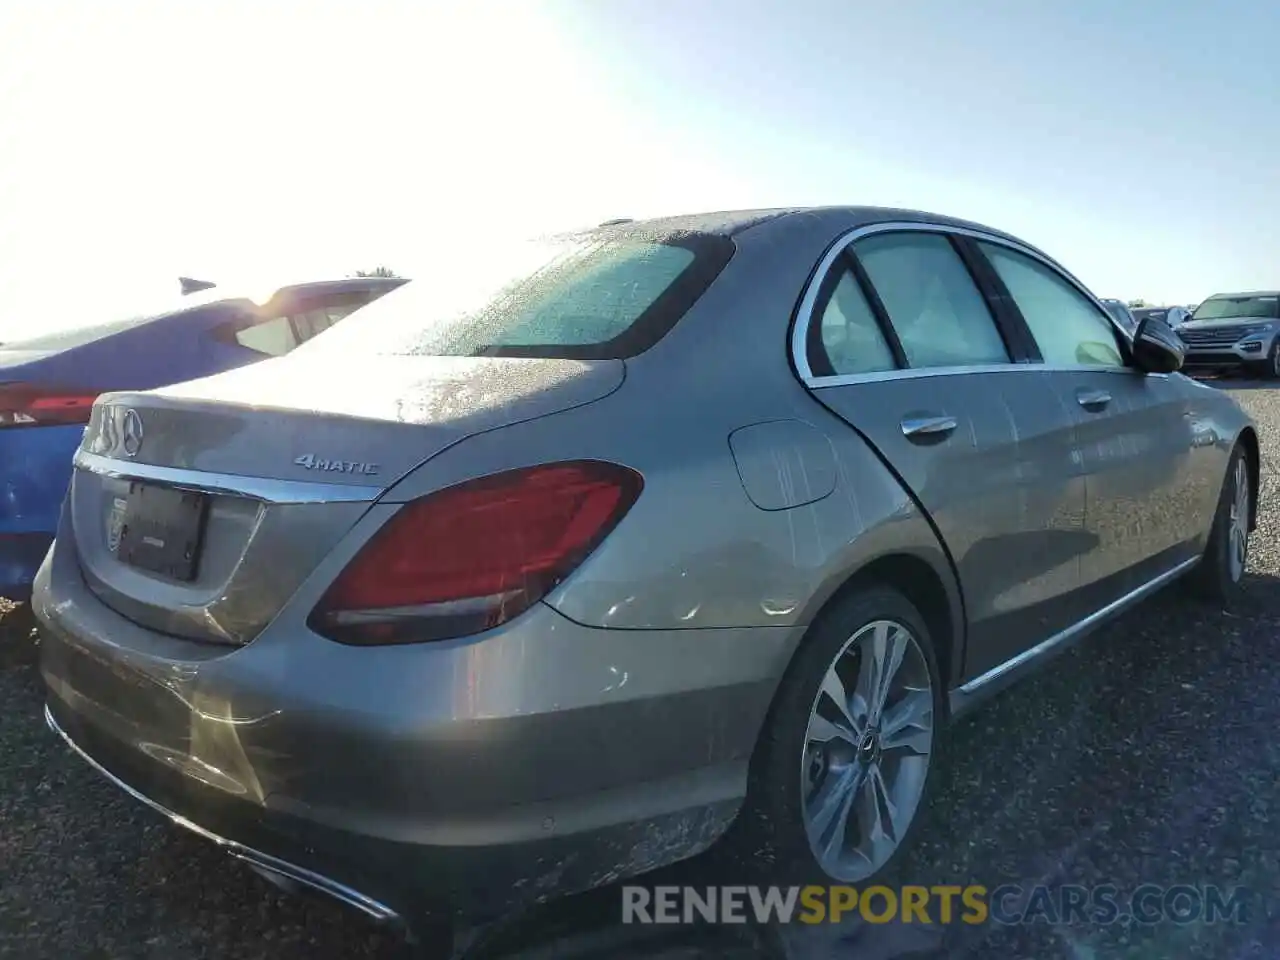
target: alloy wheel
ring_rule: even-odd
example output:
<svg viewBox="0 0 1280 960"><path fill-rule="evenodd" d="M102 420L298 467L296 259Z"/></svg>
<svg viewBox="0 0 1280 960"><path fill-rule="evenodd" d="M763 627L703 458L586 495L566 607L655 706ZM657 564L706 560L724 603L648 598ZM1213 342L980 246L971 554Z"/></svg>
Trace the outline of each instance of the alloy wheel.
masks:
<svg viewBox="0 0 1280 960"><path fill-rule="evenodd" d="M1238 582L1243 577L1247 559L1251 502L1248 469L1244 457L1238 457L1235 464L1233 481L1234 489L1229 512L1228 558L1230 578L1233 583Z"/></svg>
<svg viewBox="0 0 1280 960"><path fill-rule="evenodd" d="M934 741L934 690L927 660L916 637L904 623L879 619L860 628L846 642L829 667L809 713L801 772L802 810L811 851L828 876L846 882L863 880L880 870L900 846L924 793Z"/></svg>

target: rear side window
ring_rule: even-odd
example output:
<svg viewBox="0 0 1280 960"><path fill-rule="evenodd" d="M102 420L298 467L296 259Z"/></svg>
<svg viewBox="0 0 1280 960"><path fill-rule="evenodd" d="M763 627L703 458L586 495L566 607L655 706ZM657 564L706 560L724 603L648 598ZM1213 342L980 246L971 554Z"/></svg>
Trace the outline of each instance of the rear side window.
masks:
<svg viewBox="0 0 1280 960"><path fill-rule="evenodd" d="M884 307L910 368L1010 363L1009 353L983 296L947 237L940 234L914 232L876 235L854 243L853 250Z"/></svg>
<svg viewBox="0 0 1280 960"><path fill-rule="evenodd" d="M979 246L999 276L1022 315L1040 350L1044 362L1049 365L1119 367L1125 365L1114 328L1106 316L1079 290L1047 265L1001 245L980 242Z"/></svg>
<svg viewBox="0 0 1280 960"><path fill-rule="evenodd" d="M280 316L263 321L236 331L233 336L237 343L266 356L281 356L297 348L299 341L288 316Z"/></svg>
<svg viewBox="0 0 1280 960"><path fill-rule="evenodd" d="M240 345L269 357L283 356L329 329L350 314L383 294L382 290L356 294L344 294L336 297L329 303L314 297L301 299L286 313L266 316L232 331L230 335ZM266 312L271 313L270 304Z"/></svg>
<svg viewBox="0 0 1280 960"><path fill-rule="evenodd" d="M322 307L293 315L292 320L300 342L304 342L325 331L358 308L357 304Z"/></svg>
<svg viewBox="0 0 1280 960"><path fill-rule="evenodd" d="M819 326L821 353L825 355L827 369L814 368L820 373L827 375L847 375L891 370L897 368L894 355L851 268L842 258L842 267L824 284L818 307L821 320Z"/></svg>
<svg viewBox="0 0 1280 960"><path fill-rule="evenodd" d="M627 357L648 348L665 334L701 296L732 256L733 242L724 236L695 234L662 237L590 234L571 238L518 245L484 260L484 251L470 251L472 259L433 267L430 280L407 284L362 311L358 325L342 325L307 349L396 355L556 357L585 359Z"/></svg>

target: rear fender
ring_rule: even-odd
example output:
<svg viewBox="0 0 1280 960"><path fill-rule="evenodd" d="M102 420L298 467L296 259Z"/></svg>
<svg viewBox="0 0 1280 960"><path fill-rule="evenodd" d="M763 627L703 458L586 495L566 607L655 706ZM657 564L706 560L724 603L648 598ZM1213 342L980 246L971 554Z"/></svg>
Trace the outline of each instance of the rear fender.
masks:
<svg viewBox="0 0 1280 960"><path fill-rule="evenodd" d="M876 560L891 555L908 555L928 564L944 587L951 636L937 638L947 649L939 654L950 664L962 663L963 605L950 562L929 521L895 477L861 438L810 401L795 410L830 443L835 464L833 490L816 500L785 509L761 509L748 494L727 438L740 424L684 420L664 430L661 409L634 404L624 390L588 406L468 438L416 470L387 492L382 502L404 502L476 476L555 460L602 459L627 465L644 475L645 488L638 502L603 544L565 581L549 594L545 601L566 617L586 626L638 630L755 627L780 629L787 638L779 643L779 675L810 622L845 582Z"/></svg>

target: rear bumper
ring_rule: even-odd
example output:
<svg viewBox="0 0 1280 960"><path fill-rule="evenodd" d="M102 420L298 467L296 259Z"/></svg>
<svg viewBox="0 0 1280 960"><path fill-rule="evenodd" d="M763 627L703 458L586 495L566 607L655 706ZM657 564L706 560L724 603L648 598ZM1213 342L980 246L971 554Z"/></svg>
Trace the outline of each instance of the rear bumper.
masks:
<svg viewBox="0 0 1280 960"><path fill-rule="evenodd" d="M687 813L660 815L649 821L619 823L578 834L522 844L434 845L397 841L330 827L313 821L240 802L147 761L146 757L109 740L56 700L46 706L46 722L79 755L111 783L181 827L202 836L249 865L295 881L386 924L409 929L426 918L446 918L462 924L484 922L542 900L592 888L635 872L617 865L642 850L654 857L644 868L656 867L705 849L730 824L738 804L723 803Z"/></svg>
<svg viewBox="0 0 1280 960"><path fill-rule="evenodd" d="M21 601L30 595L32 580L54 537L60 510L72 474L72 458L83 434L81 426L9 428L0 433L0 596Z"/></svg>
<svg viewBox="0 0 1280 960"><path fill-rule="evenodd" d="M231 854L257 868L266 870L304 884L364 913L379 922L399 922L399 918L392 909L341 884L314 872L229 839L195 823L134 788L96 760L60 726L48 705L44 712L47 725L77 754L108 781L134 798L177 824L213 842Z"/></svg>
<svg viewBox="0 0 1280 960"><path fill-rule="evenodd" d="M105 607L86 588L60 539L38 574L33 607L42 627L41 659L50 721L83 756L130 793L250 861L323 890L381 919L448 914L461 921L479 921L549 897L586 889L691 856L711 845L732 822L745 792L747 764L785 656L785 630L620 631L583 628L541 604L503 629L463 642L366 649L338 645L300 630L271 628L244 648L213 646L146 631Z"/></svg>

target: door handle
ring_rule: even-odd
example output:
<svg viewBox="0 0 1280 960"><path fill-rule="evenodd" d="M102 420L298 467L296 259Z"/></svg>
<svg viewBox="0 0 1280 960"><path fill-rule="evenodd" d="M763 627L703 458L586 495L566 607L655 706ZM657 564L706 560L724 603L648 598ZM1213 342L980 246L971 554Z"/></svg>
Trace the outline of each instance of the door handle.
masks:
<svg viewBox="0 0 1280 960"><path fill-rule="evenodd" d="M900 424L903 435L908 438L920 436L931 437L940 437L952 433L957 427L958 423L956 418L947 416L933 416L929 417L917 417L903 419Z"/></svg>
<svg viewBox="0 0 1280 960"><path fill-rule="evenodd" d="M1104 408L1112 399L1111 394L1103 390L1082 390L1077 393L1077 400L1080 405L1086 409L1095 410Z"/></svg>

